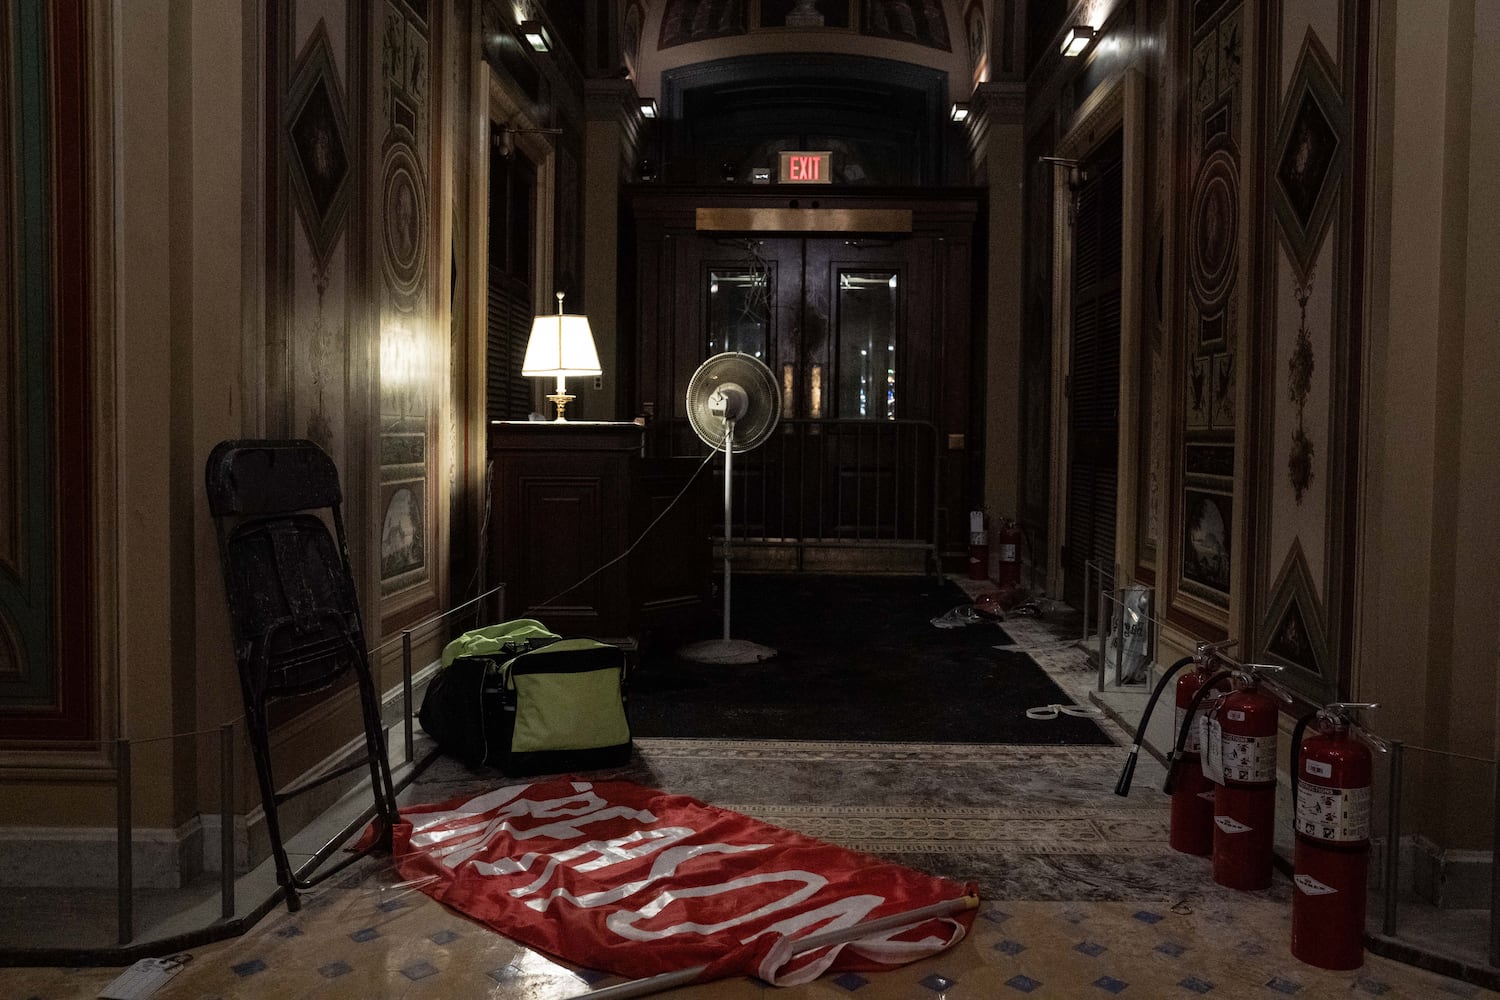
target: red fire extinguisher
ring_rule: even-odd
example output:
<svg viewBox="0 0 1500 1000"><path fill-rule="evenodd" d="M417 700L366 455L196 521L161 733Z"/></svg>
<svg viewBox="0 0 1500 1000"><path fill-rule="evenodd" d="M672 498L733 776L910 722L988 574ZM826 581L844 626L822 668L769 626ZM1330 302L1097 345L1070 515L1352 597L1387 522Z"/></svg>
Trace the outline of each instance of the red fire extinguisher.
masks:
<svg viewBox="0 0 1500 1000"><path fill-rule="evenodd" d="M1363 963L1367 871L1370 843L1371 747L1384 752L1389 746L1353 722L1353 711L1376 708L1376 704L1338 702L1300 720L1293 735L1291 766L1295 840L1291 951L1299 960L1316 967L1333 970L1353 970ZM1315 732L1303 739L1310 722Z"/></svg>
<svg viewBox="0 0 1500 1000"><path fill-rule="evenodd" d="M1234 645L1237 640L1230 639L1217 643L1198 642L1193 654L1174 663L1162 676L1149 699L1136 733L1135 741L1115 792L1122 796L1128 794L1137 756L1153 710L1166 686L1178 671L1191 664L1195 669L1181 675L1176 681L1173 732L1174 737L1185 733L1168 754L1168 779L1164 790L1171 794L1170 844L1175 850L1205 856L1211 853L1213 821L1213 786L1202 774L1199 764L1199 743L1198 726L1194 724L1184 729L1185 722L1196 717L1202 697L1197 692L1209 693L1205 685L1214 676L1218 653ZM1227 680L1227 673L1219 671L1220 680Z"/></svg>
<svg viewBox="0 0 1500 1000"><path fill-rule="evenodd" d="M1237 640L1229 639L1215 644L1199 643L1194 653L1194 669L1182 675L1177 684L1175 694L1174 732L1186 732L1186 739L1173 757L1175 779L1171 787L1170 847L1181 852L1201 856L1211 855L1213 845L1215 784L1203 771L1201 766L1202 726L1199 718L1194 718L1194 699L1213 675L1219 662L1215 654L1236 644ZM1211 686L1210 695L1225 692L1223 678Z"/></svg>
<svg viewBox="0 0 1500 1000"><path fill-rule="evenodd" d="M998 561L996 576L996 583L1001 589L1019 587L1021 582L1021 546L1024 534L1014 520L1005 518L997 535Z"/></svg>
<svg viewBox="0 0 1500 1000"><path fill-rule="evenodd" d="M1233 691L1221 697L1207 717L1207 732L1202 759L1203 773L1214 781L1213 879L1222 886L1245 890L1265 889L1271 885L1272 873L1279 710L1278 698L1291 704L1291 697L1273 686L1263 674L1282 669L1276 665L1236 664L1233 670Z"/></svg>

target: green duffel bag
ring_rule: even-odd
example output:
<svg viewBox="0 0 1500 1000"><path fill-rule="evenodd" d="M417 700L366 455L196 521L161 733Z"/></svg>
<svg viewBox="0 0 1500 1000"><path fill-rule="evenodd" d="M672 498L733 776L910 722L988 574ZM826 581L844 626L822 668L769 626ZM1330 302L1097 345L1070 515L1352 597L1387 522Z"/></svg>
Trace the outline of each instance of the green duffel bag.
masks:
<svg viewBox="0 0 1500 1000"><path fill-rule="evenodd" d="M624 699L625 655L620 648L586 638L558 640L514 657L504 665L506 694L501 715L501 728L490 739L501 748L498 760L492 761L507 775L520 776L619 766L629 761L632 746Z"/></svg>
<svg viewBox="0 0 1500 1000"><path fill-rule="evenodd" d="M535 619L521 619L469 631L445 647L440 670L429 685L418 718L443 751L472 766L493 765L511 777L622 765L630 758L631 740L624 704L625 655L621 649L590 639L561 639Z"/></svg>

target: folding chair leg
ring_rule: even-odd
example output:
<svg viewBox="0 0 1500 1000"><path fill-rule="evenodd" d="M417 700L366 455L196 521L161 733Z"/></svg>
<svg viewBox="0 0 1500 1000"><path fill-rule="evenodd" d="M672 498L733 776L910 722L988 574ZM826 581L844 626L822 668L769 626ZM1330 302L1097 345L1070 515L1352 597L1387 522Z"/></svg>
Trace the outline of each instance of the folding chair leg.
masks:
<svg viewBox="0 0 1500 1000"><path fill-rule="evenodd" d="M257 711L248 711L246 717L248 734L260 789L268 836L270 840L278 884L285 888L288 911L297 912L301 906L293 874L282 839L274 780L269 750L268 729L264 715Z"/></svg>
<svg viewBox="0 0 1500 1000"><path fill-rule="evenodd" d="M364 719L366 753L368 757L377 818L381 826L379 846L388 851L392 848L393 827L398 818L396 799L386 746L379 702L369 670L356 671Z"/></svg>

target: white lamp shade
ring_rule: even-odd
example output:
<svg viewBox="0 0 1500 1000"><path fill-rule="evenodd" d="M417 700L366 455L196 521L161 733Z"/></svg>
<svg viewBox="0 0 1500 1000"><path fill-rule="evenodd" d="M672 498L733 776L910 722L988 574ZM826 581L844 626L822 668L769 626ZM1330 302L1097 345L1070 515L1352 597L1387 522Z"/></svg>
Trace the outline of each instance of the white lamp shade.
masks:
<svg viewBox="0 0 1500 1000"><path fill-rule="evenodd" d="M537 316L534 321L521 372L525 376L593 376L603 374L587 318L581 315L554 314Z"/></svg>

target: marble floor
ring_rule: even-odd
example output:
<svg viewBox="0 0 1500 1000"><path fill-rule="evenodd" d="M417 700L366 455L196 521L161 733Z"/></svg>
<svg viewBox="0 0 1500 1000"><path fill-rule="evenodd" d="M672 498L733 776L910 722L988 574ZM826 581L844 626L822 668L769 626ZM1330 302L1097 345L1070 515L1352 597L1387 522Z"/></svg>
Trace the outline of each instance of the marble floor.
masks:
<svg viewBox="0 0 1500 1000"><path fill-rule="evenodd" d="M1289 952L1291 884L1282 876L1265 892L1237 893L1213 885L1207 860L1177 855L1166 846L1166 799L1159 794L1160 767L1144 758L1131 798L1111 794L1124 751L1117 746L827 743L642 739L629 766L590 776L626 778L695 797L924 871L979 884L982 904L970 936L945 953L890 972L830 975L811 985L777 990L746 978L680 988L661 996L729 1000L774 993L792 1000L953 1000L1012 997L1496 997L1500 994L1372 955L1357 972L1333 973L1302 965ZM621 980L520 947L400 883L388 864L372 858L309 896L301 912L274 911L245 936L195 949L158 996L171 998L461 996L553 1000L587 996ZM1046 623L1015 620L996 639L1020 644L1081 704L1093 675L1080 650ZM0 969L0 998L95 997L120 969ZM496 779L444 761L429 768L402 796L405 802L433 802L482 788ZM977 712L1006 695L1003 683L954 708ZM1100 721L1118 745L1129 742L1111 721Z"/></svg>

